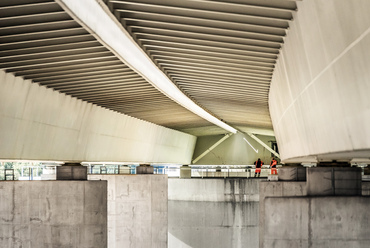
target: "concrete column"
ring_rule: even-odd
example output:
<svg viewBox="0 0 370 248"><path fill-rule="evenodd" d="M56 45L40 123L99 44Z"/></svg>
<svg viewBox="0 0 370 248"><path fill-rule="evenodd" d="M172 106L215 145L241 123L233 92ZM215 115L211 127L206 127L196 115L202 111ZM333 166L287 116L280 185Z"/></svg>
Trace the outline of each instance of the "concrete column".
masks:
<svg viewBox="0 0 370 248"><path fill-rule="evenodd" d="M136 174L154 174L154 168L148 164L141 164L140 166L136 167Z"/></svg>
<svg viewBox="0 0 370 248"><path fill-rule="evenodd" d="M152 247L159 248L167 248L168 224L168 180L167 175L89 175L89 182L95 180L108 181L108 248L120 248L124 247L131 248L140 248L138 247L148 248Z"/></svg>
<svg viewBox="0 0 370 248"><path fill-rule="evenodd" d="M0 247L4 248L23 247L49 247L60 248L64 247L77 248L107 248L107 181L10 181L0 181Z"/></svg>
<svg viewBox="0 0 370 248"><path fill-rule="evenodd" d="M285 166L280 168L279 169L278 180L281 181L306 181L306 167L292 166Z"/></svg>
<svg viewBox="0 0 370 248"><path fill-rule="evenodd" d="M119 169L119 174L130 174L130 167L126 165L122 165L124 166L120 166Z"/></svg>
<svg viewBox="0 0 370 248"><path fill-rule="evenodd" d="M361 195L362 191L362 172L361 168L353 167L315 167L311 168L307 168L307 195L312 196L328 196L345 195L350 196Z"/></svg>
<svg viewBox="0 0 370 248"><path fill-rule="evenodd" d="M260 247L326 247L330 246L341 247L369 247L369 241L363 229L368 218L368 205L369 199L361 196L362 192L367 193L367 189L362 189L361 168L350 167L348 163L339 163L334 161L329 163L319 163L317 167L306 168L302 167L283 167L279 172L279 178L291 182L260 182ZM301 171L306 170L306 181L299 182L303 177Z"/></svg>
<svg viewBox="0 0 370 248"><path fill-rule="evenodd" d="M60 166L57 167L56 172L56 179L59 180L87 180L87 167L85 166L83 166L79 163L65 163L64 165Z"/></svg>
<svg viewBox="0 0 370 248"><path fill-rule="evenodd" d="M56 180L56 164L44 164L43 172L42 172L41 176L41 180Z"/></svg>
<svg viewBox="0 0 370 248"><path fill-rule="evenodd" d="M188 166L188 165L184 165L180 167L180 178L191 178L191 167Z"/></svg>

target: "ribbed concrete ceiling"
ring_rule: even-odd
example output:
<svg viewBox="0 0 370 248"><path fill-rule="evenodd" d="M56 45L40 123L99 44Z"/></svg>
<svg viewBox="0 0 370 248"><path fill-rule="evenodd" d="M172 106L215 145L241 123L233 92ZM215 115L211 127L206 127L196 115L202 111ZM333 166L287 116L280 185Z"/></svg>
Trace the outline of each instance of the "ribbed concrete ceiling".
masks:
<svg viewBox="0 0 370 248"><path fill-rule="evenodd" d="M155 62L181 90L214 115L232 125L242 129L252 127L272 129L267 104L269 86L274 66L288 26L296 7L295 1L277 0L248 0L218 1L194 0L110 0L105 2L122 24ZM113 110L161 125L199 135L226 132L197 116L166 97L122 62L75 21L55 2L47 0L1 0L0 5L0 68L59 91Z"/></svg>

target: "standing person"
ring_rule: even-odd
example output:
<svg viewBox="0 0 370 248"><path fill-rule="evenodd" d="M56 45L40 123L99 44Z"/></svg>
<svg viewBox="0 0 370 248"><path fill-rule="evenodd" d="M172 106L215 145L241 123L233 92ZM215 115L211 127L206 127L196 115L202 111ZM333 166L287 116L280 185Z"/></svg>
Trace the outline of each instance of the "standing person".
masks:
<svg viewBox="0 0 370 248"><path fill-rule="evenodd" d="M256 177L257 173L258 174L258 178L259 176L260 178L261 168L263 164L263 163L260 159L259 157L258 160L254 162L255 168L256 166L255 173L254 177Z"/></svg>
<svg viewBox="0 0 370 248"><path fill-rule="evenodd" d="M274 157L273 157L270 163L271 169L271 174L274 175L274 174L277 175L277 171L276 167L277 163L277 159L276 161Z"/></svg>

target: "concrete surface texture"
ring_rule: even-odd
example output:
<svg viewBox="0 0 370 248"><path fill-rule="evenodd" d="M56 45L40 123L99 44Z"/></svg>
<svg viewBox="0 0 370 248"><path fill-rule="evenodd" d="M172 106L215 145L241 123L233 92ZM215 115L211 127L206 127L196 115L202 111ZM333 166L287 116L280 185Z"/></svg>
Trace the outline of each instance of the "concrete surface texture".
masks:
<svg viewBox="0 0 370 248"><path fill-rule="evenodd" d="M315 156L319 159L331 160L348 159L359 157L367 157L370 149L370 130L368 126L370 119L369 111L370 101L368 94L370 90L370 48L370 18L368 12L370 8L370 1L366 0L351 1L347 0L313 0L309 1L297 1L298 11L294 15L294 22L290 23L290 28L274 72L269 95L269 105L271 117L282 160L286 162L301 161L304 156Z"/></svg>
<svg viewBox="0 0 370 248"><path fill-rule="evenodd" d="M362 182L361 168L354 167L342 168L328 167L330 168L322 167L315 167L313 168L307 168L307 195L316 196L323 195L321 196L346 195L350 195L350 196L362 194L362 189L361 180Z"/></svg>
<svg viewBox="0 0 370 248"><path fill-rule="evenodd" d="M362 195L365 196L370 196L370 181L363 181L362 184Z"/></svg>
<svg viewBox="0 0 370 248"><path fill-rule="evenodd" d="M168 248L203 248L210 247L214 248L239 247L258 248L258 243L259 207L258 196L260 179L185 179L169 178L168 183L169 198L168 207L169 239Z"/></svg>
<svg viewBox="0 0 370 248"><path fill-rule="evenodd" d="M61 166L57 166L56 169L56 180L87 180L87 166L77 165L70 165L64 164Z"/></svg>
<svg viewBox="0 0 370 248"><path fill-rule="evenodd" d="M284 166L280 168L279 167L278 180L281 181L306 181L306 172L307 168L305 167L298 167L288 166Z"/></svg>
<svg viewBox="0 0 370 248"><path fill-rule="evenodd" d="M0 248L30 247L77 248L103 248L107 246L107 182L103 181L9 181L0 182Z"/></svg>
<svg viewBox="0 0 370 248"><path fill-rule="evenodd" d="M52 90L0 70L0 140L0 157L4 159L24 159L74 161L114 161L147 162L190 163L195 145L196 137L134 118L91 104Z"/></svg>
<svg viewBox="0 0 370 248"><path fill-rule="evenodd" d="M188 165L184 165L180 167L180 178L191 178L191 167L188 166Z"/></svg>
<svg viewBox="0 0 370 248"><path fill-rule="evenodd" d="M259 157L266 164L270 164L271 158L271 153L265 148L249 136L241 133L238 133L231 136L194 164L205 165L213 165L217 164L222 165L228 164L233 165L252 165ZM211 135L207 136L202 136L198 137L197 142L195 147L193 159L197 158L201 154L208 149L218 141L225 136L222 135ZM268 141L275 141L275 137L271 136L257 135L258 138L271 147L271 143ZM243 138L247 139L250 144L256 149L258 150L258 154L253 149L248 143L243 140Z"/></svg>
<svg viewBox="0 0 370 248"><path fill-rule="evenodd" d="M298 197L277 197L265 199L265 220L264 247L269 248L273 247L278 248L296 248L325 247L346 248L350 247L363 248L370 247L369 225L370 215L369 211L370 197L340 197L306 197L302 198Z"/></svg>
<svg viewBox="0 0 370 248"><path fill-rule="evenodd" d="M236 178L214 179L203 179L199 178L195 179L187 179L169 178L168 183L168 200L187 201L216 202L252 202L259 201L259 186L258 186L260 179L242 179Z"/></svg>
<svg viewBox="0 0 370 248"><path fill-rule="evenodd" d="M154 174L154 167L153 167L149 165L139 165L141 166L136 167L136 174Z"/></svg>
<svg viewBox="0 0 370 248"><path fill-rule="evenodd" d="M306 186L306 182L290 182L292 181L284 182L279 181L275 182L261 181L259 185L259 205L260 203L259 212L259 248L265 247L264 242L264 235L265 231L264 229L267 223L265 223L266 215L268 215L267 211L271 211L265 209L266 204L265 203L265 198L270 197L279 197L284 196L288 197L293 196L307 196ZM269 206L275 211L280 211L280 209L275 206ZM270 246L273 247L275 246Z"/></svg>
<svg viewBox="0 0 370 248"><path fill-rule="evenodd" d="M169 213L168 226L169 235L168 248L242 248L246 247L251 248L258 248L258 224L259 226L258 215L259 203L254 201L250 202L210 202L188 201L169 201L168 204Z"/></svg>
<svg viewBox="0 0 370 248"><path fill-rule="evenodd" d="M131 248L145 248L149 247L162 248L167 248L168 222L168 193L167 175L88 175L89 180L108 180L108 248L115 248L127 247Z"/></svg>

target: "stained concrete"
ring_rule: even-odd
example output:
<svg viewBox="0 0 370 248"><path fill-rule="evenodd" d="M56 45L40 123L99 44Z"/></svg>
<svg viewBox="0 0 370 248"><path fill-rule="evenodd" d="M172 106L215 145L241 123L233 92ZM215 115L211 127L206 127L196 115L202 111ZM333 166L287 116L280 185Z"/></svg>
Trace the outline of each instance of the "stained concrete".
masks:
<svg viewBox="0 0 370 248"><path fill-rule="evenodd" d="M169 248L199 248L210 247L214 248L239 247L258 248L259 203L259 188L258 186L261 179L247 179L237 178L215 179L180 179L170 178L168 183L169 193L168 212L169 210Z"/></svg>
<svg viewBox="0 0 370 248"><path fill-rule="evenodd" d="M281 182L283 181L273 182L261 181L259 185L260 200L259 221L259 247L285 247L335 247L362 247L364 241L369 246L369 242L360 240L357 244L355 236L351 242L347 241L335 240L331 243L327 240L320 240L312 241L317 245L308 246L307 240L308 240L306 232L308 220L301 217L310 211L307 205L311 198L307 197L307 182ZM321 203L321 208L327 211L321 215L322 220L326 220L325 213L329 214L331 208L335 211L343 202L347 202L346 207L349 212L357 211L357 208L365 208L365 206L356 206L352 209L350 204L362 204L363 199L356 202L357 198L352 196L344 197L324 197L315 199L330 199L327 206L324 200ZM362 182L362 196L370 195L370 182ZM285 234L281 229L286 227L282 225L275 226L274 221L270 218L274 218L282 223L286 223L290 228L289 234L287 229ZM357 223L353 221L343 222L343 228L352 229L356 229ZM274 230L279 230L279 237L273 235ZM283 199L299 199L292 202L286 201ZM364 218L368 221L368 214L363 214ZM273 199L282 199L281 201L275 200L279 203L275 203ZM280 202L284 202L285 206L279 206ZM321 224L320 220L315 220L318 222L317 226ZM294 226L298 223L301 226ZM319 180L314 182L318 184ZM280 215L281 212L286 215ZM269 198L268 202L264 201ZM338 202L333 203L338 199ZM362 199L360 196L358 199Z"/></svg>
<svg viewBox="0 0 370 248"><path fill-rule="evenodd" d="M362 184L362 195L365 196L370 196L370 183L368 180L367 182L363 181Z"/></svg>
<svg viewBox="0 0 370 248"><path fill-rule="evenodd" d="M315 167L311 168L307 168L307 195L317 196L350 195L350 196L362 194L361 177L361 168L353 167L344 168L330 167Z"/></svg>
<svg viewBox="0 0 370 248"><path fill-rule="evenodd" d="M285 182L283 181L271 182L265 181L261 181L259 185L259 201L260 205L259 212L259 248L266 247L264 244L264 228L267 224L265 222L266 216L266 212L271 210L265 210L266 203L264 202L266 197L292 196L303 196L307 195L306 182L293 182L289 181ZM273 206L273 211L280 211L280 209Z"/></svg>
<svg viewBox="0 0 370 248"><path fill-rule="evenodd" d="M279 167L278 180L281 181L306 181L306 172L307 168L305 167L298 167L288 166L284 166L280 168Z"/></svg>
<svg viewBox="0 0 370 248"><path fill-rule="evenodd" d="M167 248L168 220L168 192L167 175L88 175L89 180L108 180L108 248L119 248L123 247L134 248Z"/></svg>
<svg viewBox="0 0 370 248"><path fill-rule="evenodd" d="M68 165L64 164L64 165L56 167L56 180L87 180L87 168L86 166L78 165Z"/></svg>
<svg viewBox="0 0 370 248"><path fill-rule="evenodd" d="M264 247L269 248L294 248L325 247L346 248L350 247L363 248L370 247L370 235L369 227L370 215L369 211L370 197L363 197L359 196L349 197L340 197L276 197L266 198L264 202L265 208L265 220Z"/></svg>
<svg viewBox="0 0 370 248"><path fill-rule="evenodd" d="M188 247L197 248L235 248L239 247L258 248L258 229L259 221L258 216L259 206L259 202L209 202L187 201L168 201L169 215L169 219L168 223L169 227L169 241L168 248L175 248Z"/></svg>
<svg viewBox="0 0 370 248"><path fill-rule="evenodd" d="M279 213L283 207L285 211L302 211L302 215L309 210L302 206L293 204L282 207L270 203L265 203L265 199L272 199L272 197L284 198L301 197L303 202L307 201L307 192L306 181L281 181L273 182L257 179L234 179L230 178L224 179L186 179L170 178L168 184L169 195L168 212L169 248L210 247L214 248L235 247L285 247L277 245L287 243L277 239L273 241L269 240L264 244L264 238L268 238L269 234L280 227L270 227L270 222L265 223L265 218L271 218L271 214ZM303 220L298 220L293 215L280 220L283 223L294 223L298 221L303 225ZM362 182L362 189L363 195L370 194L370 182ZM304 235L304 226L291 230L291 236ZM325 241L322 245L318 242L316 247L337 247L334 245L340 245L340 241L333 241L332 245ZM290 240L290 247L300 247L302 241ZM324 206L321 208L336 208L329 203L328 207ZM350 202L355 198L350 197L346 199ZM268 234L265 233L264 227L268 228Z"/></svg>
<svg viewBox="0 0 370 248"><path fill-rule="evenodd" d="M0 184L0 247L5 248L13 248L17 247L28 248L50 247L55 248L102 248L107 247L107 181L54 181L2 181Z"/></svg>
<svg viewBox="0 0 370 248"><path fill-rule="evenodd" d="M205 179L197 178L187 179L169 178L168 191L168 200L188 201L233 202L242 202L259 201L259 183L262 179L255 178L251 179L239 178L233 178L217 179L211 178Z"/></svg>

